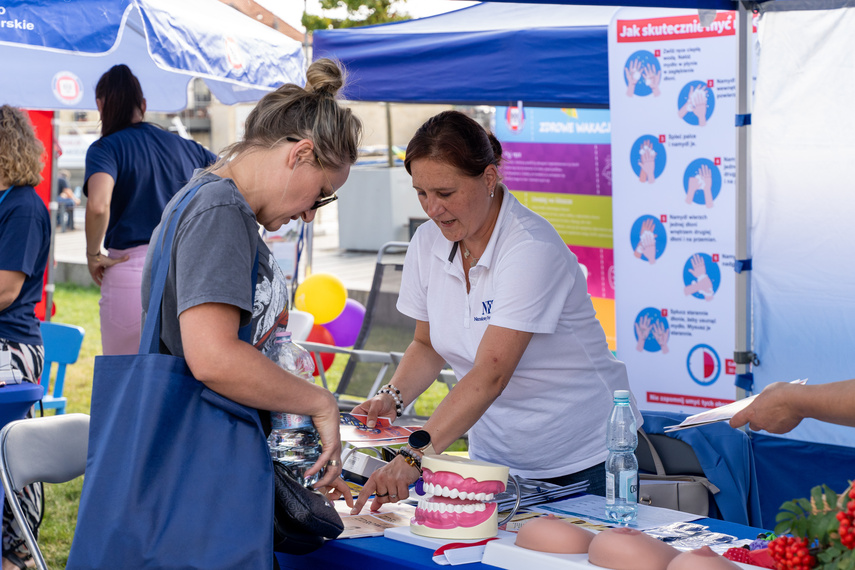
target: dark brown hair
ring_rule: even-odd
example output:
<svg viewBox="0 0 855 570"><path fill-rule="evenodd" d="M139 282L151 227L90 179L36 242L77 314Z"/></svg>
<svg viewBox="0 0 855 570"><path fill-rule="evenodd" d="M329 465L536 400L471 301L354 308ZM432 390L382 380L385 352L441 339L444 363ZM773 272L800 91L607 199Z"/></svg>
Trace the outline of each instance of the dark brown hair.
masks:
<svg viewBox="0 0 855 570"><path fill-rule="evenodd" d="M413 161L426 158L448 164L455 167L468 176L480 176L490 164L499 167L502 157L502 146L492 133L488 133L477 121L457 111L445 111L430 118L418 129L408 145L405 157L405 169L411 174L411 165Z"/></svg>
<svg viewBox="0 0 855 570"><path fill-rule="evenodd" d="M107 136L130 126L136 109L143 110L143 93L139 81L125 64L120 64L114 66L102 75L96 86L95 97L101 101L101 136Z"/></svg>

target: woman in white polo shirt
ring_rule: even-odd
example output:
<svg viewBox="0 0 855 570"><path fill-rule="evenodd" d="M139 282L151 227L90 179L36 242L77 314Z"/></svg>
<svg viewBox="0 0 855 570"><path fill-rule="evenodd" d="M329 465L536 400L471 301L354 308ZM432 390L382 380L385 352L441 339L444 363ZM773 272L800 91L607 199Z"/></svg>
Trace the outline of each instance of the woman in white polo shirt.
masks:
<svg viewBox="0 0 855 570"><path fill-rule="evenodd" d="M590 493L605 494L606 424L613 402L613 390L629 389L625 366L613 357L594 311L580 265L553 227L543 218L520 204L500 181L501 144L473 120L454 110L430 118L416 133L407 148L405 164L424 210L434 223L420 225L407 251L397 310L417 320L416 333L389 385L353 412L369 414L369 426L377 416L397 415L431 385L447 361L460 381L398 457L371 476L353 509L358 513L372 492L376 494L372 509L407 497L407 486L418 479L420 459L425 451L440 453L469 429L470 457L510 466L512 474L564 484L588 479Z"/></svg>

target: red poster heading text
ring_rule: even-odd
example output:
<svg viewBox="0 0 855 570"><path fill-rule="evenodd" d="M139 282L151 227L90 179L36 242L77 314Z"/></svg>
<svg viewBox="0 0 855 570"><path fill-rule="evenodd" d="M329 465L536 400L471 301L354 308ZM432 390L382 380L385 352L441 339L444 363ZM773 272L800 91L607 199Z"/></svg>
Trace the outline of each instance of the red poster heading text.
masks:
<svg viewBox="0 0 855 570"><path fill-rule="evenodd" d="M731 36L735 35L736 21L736 11L718 12L714 21L707 27L701 26L698 15L692 15L632 20L617 20L617 43L659 41L714 37Z"/></svg>

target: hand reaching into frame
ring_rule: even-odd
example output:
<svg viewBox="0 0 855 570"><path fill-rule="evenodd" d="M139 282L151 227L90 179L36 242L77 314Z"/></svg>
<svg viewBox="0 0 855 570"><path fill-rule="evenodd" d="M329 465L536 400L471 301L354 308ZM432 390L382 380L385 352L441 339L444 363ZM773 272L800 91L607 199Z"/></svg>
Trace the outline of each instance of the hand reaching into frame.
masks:
<svg viewBox="0 0 855 570"><path fill-rule="evenodd" d="M625 68L625 76L628 83L627 92L627 96L632 97L637 83L641 75L641 70L642 66L640 60L635 59L630 62L628 67Z"/></svg>
<svg viewBox="0 0 855 570"><path fill-rule="evenodd" d="M643 352L645 342L651 331L651 320L649 316L643 315L635 324L635 329L638 340L636 348L639 352Z"/></svg>
<svg viewBox="0 0 855 570"><path fill-rule="evenodd" d="M652 334L659 345L663 354L668 354L668 348L667 344L670 336L670 329L665 328L663 321L657 321L652 328Z"/></svg>

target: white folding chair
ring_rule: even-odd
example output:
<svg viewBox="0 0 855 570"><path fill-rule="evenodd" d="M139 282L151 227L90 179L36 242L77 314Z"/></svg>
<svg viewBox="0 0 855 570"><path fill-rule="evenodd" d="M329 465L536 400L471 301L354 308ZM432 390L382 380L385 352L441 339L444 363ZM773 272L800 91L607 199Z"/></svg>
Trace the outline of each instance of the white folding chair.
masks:
<svg viewBox="0 0 855 570"><path fill-rule="evenodd" d="M310 313L292 308L289 312L289 319L285 330L292 332L292 342L302 343L307 339L314 325L314 316Z"/></svg>
<svg viewBox="0 0 855 570"><path fill-rule="evenodd" d="M22 533L37 568L47 570L47 566L24 514L17 495L24 487L34 482L63 483L82 475L86 467L88 447L89 415L75 413L12 421L0 430L0 476L7 501Z"/></svg>

